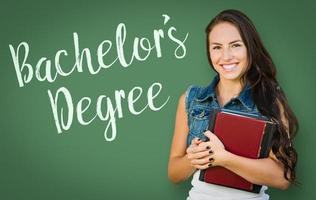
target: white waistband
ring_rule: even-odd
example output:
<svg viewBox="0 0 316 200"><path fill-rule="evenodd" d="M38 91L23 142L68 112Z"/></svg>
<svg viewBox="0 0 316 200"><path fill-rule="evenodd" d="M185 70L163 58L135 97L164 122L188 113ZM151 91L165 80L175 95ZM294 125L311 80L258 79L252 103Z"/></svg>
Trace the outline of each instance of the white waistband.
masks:
<svg viewBox="0 0 316 200"><path fill-rule="evenodd" d="M186 200L211 200L209 199L216 200L239 200L243 199L262 200L268 200L269 196L265 193L265 190L267 190L267 186L263 186L259 194L249 192L232 188L206 183L199 180L200 170L197 170L194 174L191 182L192 186L193 186L189 192L189 196Z"/></svg>

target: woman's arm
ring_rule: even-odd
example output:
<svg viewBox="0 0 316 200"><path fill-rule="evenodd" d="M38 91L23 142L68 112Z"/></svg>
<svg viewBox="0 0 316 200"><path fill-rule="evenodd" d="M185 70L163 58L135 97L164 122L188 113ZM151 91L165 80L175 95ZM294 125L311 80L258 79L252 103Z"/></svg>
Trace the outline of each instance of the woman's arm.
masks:
<svg viewBox="0 0 316 200"><path fill-rule="evenodd" d="M168 176L171 181L175 183L178 183L185 180L189 177L194 173L195 169L190 163L187 157L186 150L186 140L189 130L187 122L187 114L185 110L185 93L180 98L178 104L175 123L174 134L170 154L168 168Z"/></svg>
<svg viewBox="0 0 316 200"><path fill-rule="evenodd" d="M214 160L212 164L214 166L221 166L226 168L230 170L252 183L260 185L267 185L276 188L283 189L287 189L290 183L284 178L283 171L284 171L282 163L275 158L275 157L271 150L268 158L258 159L252 159L236 155L225 150L221 142L216 135L210 132L211 131L206 131L204 134L211 140L200 145L209 145L214 152L211 156Z"/></svg>
<svg viewBox="0 0 316 200"><path fill-rule="evenodd" d="M171 181L175 183L178 183L185 180L189 177L194 173L196 169L204 169L208 168L213 161L210 159L210 155L214 152L211 151L209 146L199 145L203 143L201 139L195 138L192 140L190 146L187 148L186 142L189 130L187 118L187 114L185 110L185 94L183 94L179 100L177 112L173 139L171 147L168 169L168 176Z"/></svg>
<svg viewBox="0 0 316 200"><path fill-rule="evenodd" d="M211 141L200 144L200 146L204 146L209 145L214 152L211 156L214 160L212 164L214 166L218 165L226 168L230 170L252 183L260 185L267 185L276 188L282 189L286 189L290 186L290 182L284 178L284 168L283 164L279 161L271 150L268 158L257 159L253 159L242 157L226 151L222 143L218 138L218 137L209 131L204 133ZM280 109L281 116L281 120L288 131L288 120L286 119L282 105L278 102Z"/></svg>
<svg viewBox="0 0 316 200"><path fill-rule="evenodd" d="M283 165L278 160L273 158L274 156L271 150L269 158L259 159L251 159L243 157L227 152L225 157L226 157L225 161L222 164L222 166L228 169L241 176L250 182L260 185L267 185L276 188L283 189L287 189L290 184L284 177L284 172Z"/></svg>
<svg viewBox="0 0 316 200"><path fill-rule="evenodd" d="M281 162L277 160L272 151L271 150L268 158L260 159L251 159L239 156L226 151L223 144L214 134L209 131L204 133L210 140L207 142L198 141L197 139L193 140L189 148L186 149L186 140L189 130L187 122L187 114L185 110L185 95L182 95L179 100L177 111L173 140L172 142L168 167L168 176L171 181L175 183L178 183L185 180L193 174L196 169L205 169L211 166L222 166L230 170L251 182L255 184L266 185L282 189L287 189L290 183L284 178L283 172L284 168Z"/></svg>
<svg viewBox="0 0 316 200"><path fill-rule="evenodd" d="M250 182L261 185L266 185L277 188L282 189L286 189L290 186L290 182L284 178L284 168L283 164L279 161L271 150L268 158L258 159L251 159L239 156L231 153L225 150L221 141L217 137L217 136L210 132L205 132L205 135L210 138L210 143L200 144L201 145L210 145L214 152L211 156L214 160L213 165L219 165L224 167L230 170L244 178ZM280 107L281 119L287 130L288 130L288 121L285 116L283 107L279 104Z"/></svg>

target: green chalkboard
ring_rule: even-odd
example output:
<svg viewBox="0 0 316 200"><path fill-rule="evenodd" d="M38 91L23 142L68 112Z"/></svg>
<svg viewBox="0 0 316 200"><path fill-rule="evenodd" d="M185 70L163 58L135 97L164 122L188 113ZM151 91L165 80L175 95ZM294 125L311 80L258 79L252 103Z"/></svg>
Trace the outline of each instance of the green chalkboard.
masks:
<svg viewBox="0 0 316 200"><path fill-rule="evenodd" d="M69 1L34 1L0 0L0 7L0 89L1 93L0 106L1 113L0 128L0 199L14 200L55 199L119 199L186 199L190 185L190 179L178 185L169 182L167 174L167 166L178 98L190 84L206 85L212 80L214 73L208 64L205 49L205 34L204 29L212 17L222 10L230 8L242 10L253 20L277 67L279 81L286 93L289 101L299 120L300 126L295 142L299 157L297 168L297 174L300 185L290 187L286 192L270 188L268 192L272 199L312 199L316 197L314 186L316 176L313 171L316 165L315 150L316 139L314 118L316 93L315 40L316 31L315 22L315 4L310 1L252 1L248 0L202 1L139 0Z"/></svg>

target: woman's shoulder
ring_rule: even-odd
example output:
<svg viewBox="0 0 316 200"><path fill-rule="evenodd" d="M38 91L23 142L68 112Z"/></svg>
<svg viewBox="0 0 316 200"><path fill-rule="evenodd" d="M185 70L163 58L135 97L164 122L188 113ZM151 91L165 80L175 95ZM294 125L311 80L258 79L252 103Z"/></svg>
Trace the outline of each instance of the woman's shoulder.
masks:
<svg viewBox="0 0 316 200"><path fill-rule="evenodd" d="M196 104L202 104L202 100L200 99L205 99L205 98L207 95L208 91L209 91L207 86L189 85L191 86L188 86L185 92L181 97L187 113L189 113L189 110ZM203 102L205 103L204 100Z"/></svg>
<svg viewBox="0 0 316 200"><path fill-rule="evenodd" d="M184 94L186 98L187 97L194 95L197 95L203 87L196 85L189 85L186 90Z"/></svg>
<svg viewBox="0 0 316 200"><path fill-rule="evenodd" d="M192 94L194 93L197 93L198 89L199 91L199 86L193 85L189 85L186 89L180 96L178 100L178 105L179 107L183 107L186 111L188 106L188 100L189 102L192 98Z"/></svg>

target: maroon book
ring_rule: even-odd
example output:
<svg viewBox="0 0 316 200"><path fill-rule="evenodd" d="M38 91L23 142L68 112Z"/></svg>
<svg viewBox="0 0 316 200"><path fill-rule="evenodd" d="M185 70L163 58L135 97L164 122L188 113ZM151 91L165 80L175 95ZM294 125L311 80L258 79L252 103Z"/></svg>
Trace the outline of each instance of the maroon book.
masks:
<svg viewBox="0 0 316 200"><path fill-rule="evenodd" d="M226 110L214 110L211 112L208 130L212 131L221 140L224 145L226 150L237 155L249 158L255 159L268 157L272 138L276 125L271 121L264 117L236 111ZM201 170L200 176L199 180L206 182L234 188L256 193L259 193L262 186L253 184L231 171L223 167L215 166L216 167L211 167L205 170Z"/></svg>

